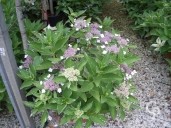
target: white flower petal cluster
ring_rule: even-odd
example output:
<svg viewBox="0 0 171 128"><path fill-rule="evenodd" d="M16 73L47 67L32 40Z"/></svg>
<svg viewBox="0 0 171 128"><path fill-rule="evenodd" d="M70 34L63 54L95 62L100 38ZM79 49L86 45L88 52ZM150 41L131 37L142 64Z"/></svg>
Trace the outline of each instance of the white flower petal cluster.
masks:
<svg viewBox="0 0 171 128"><path fill-rule="evenodd" d="M64 72L61 74L64 76L70 81L78 81L78 78L76 78L80 75L80 71L76 69L75 70L72 66L71 68L64 69Z"/></svg>
<svg viewBox="0 0 171 128"><path fill-rule="evenodd" d="M57 30L58 29L54 26L55 27L51 27L49 24L47 27L42 30L47 31L45 30L49 29L53 31Z"/></svg>
<svg viewBox="0 0 171 128"><path fill-rule="evenodd" d="M153 47L155 47L154 51L159 51L161 47L165 44L166 41L165 40L161 40L159 37L156 39L156 43L151 45Z"/></svg>
<svg viewBox="0 0 171 128"><path fill-rule="evenodd" d="M125 79L128 80L132 79L132 75L133 76L138 72L135 70L134 69L131 73L131 74L126 73L126 75Z"/></svg>
<svg viewBox="0 0 171 128"><path fill-rule="evenodd" d="M44 89L42 89L41 92L43 94L47 91Z"/></svg>
<svg viewBox="0 0 171 128"><path fill-rule="evenodd" d="M115 94L120 97L125 96L123 97L128 97L129 95L129 89L130 89L129 85L127 85L125 81L124 81L119 88L114 90Z"/></svg>

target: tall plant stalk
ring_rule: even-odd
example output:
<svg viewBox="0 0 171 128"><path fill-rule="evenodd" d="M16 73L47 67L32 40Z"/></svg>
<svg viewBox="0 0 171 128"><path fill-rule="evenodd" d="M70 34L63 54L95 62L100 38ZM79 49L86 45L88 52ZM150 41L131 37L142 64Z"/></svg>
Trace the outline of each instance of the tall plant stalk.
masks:
<svg viewBox="0 0 171 128"><path fill-rule="evenodd" d="M18 22L21 35L23 46L24 50L27 50L28 48L28 42L26 32L24 25L23 18L22 8L21 4L21 0L15 0L16 11L17 17Z"/></svg>

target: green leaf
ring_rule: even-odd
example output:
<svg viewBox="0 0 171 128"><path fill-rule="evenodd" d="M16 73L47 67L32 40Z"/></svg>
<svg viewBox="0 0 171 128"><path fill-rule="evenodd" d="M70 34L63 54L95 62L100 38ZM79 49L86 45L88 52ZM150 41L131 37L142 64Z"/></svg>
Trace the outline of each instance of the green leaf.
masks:
<svg viewBox="0 0 171 128"><path fill-rule="evenodd" d="M60 83L65 83L66 82L66 78L63 76L55 76L53 80L55 81L53 82Z"/></svg>
<svg viewBox="0 0 171 128"><path fill-rule="evenodd" d="M35 103L33 102L24 101L24 103L27 107L34 108L35 107Z"/></svg>
<svg viewBox="0 0 171 128"><path fill-rule="evenodd" d="M139 102L138 99L133 96L129 95L129 96L128 100L133 103L138 103Z"/></svg>
<svg viewBox="0 0 171 128"><path fill-rule="evenodd" d="M121 109L120 107L119 112L119 116L123 121L125 118L125 113L122 107Z"/></svg>
<svg viewBox="0 0 171 128"><path fill-rule="evenodd" d="M73 83L70 85L70 89L73 91L78 91L78 88L76 83Z"/></svg>
<svg viewBox="0 0 171 128"><path fill-rule="evenodd" d="M90 118L93 122L98 123L102 125L104 125L106 120L107 119L103 116L105 115L99 115L95 114L95 115L90 116Z"/></svg>
<svg viewBox="0 0 171 128"><path fill-rule="evenodd" d="M100 102L96 101L94 103L95 107L94 110L95 108L95 113L99 113L101 109L102 104Z"/></svg>
<svg viewBox="0 0 171 128"><path fill-rule="evenodd" d="M93 90L89 92L96 100L100 102L100 96L99 91Z"/></svg>
<svg viewBox="0 0 171 128"><path fill-rule="evenodd" d="M55 103L50 103L46 104L46 109L52 110L56 111L57 107L57 104Z"/></svg>
<svg viewBox="0 0 171 128"><path fill-rule="evenodd" d="M37 101L36 103L35 101L35 106L36 108L40 106L43 102L41 101Z"/></svg>
<svg viewBox="0 0 171 128"><path fill-rule="evenodd" d="M0 93L0 101L3 100L3 99L5 95L5 93Z"/></svg>
<svg viewBox="0 0 171 128"><path fill-rule="evenodd" d="M98 77L94 77L93 82L95 83L96 87L99 87L100 86L101 78L102 80L101 76L96 76Z"/></svg>
<svg viewBox="0 0 171 128"><path fill-rule="evenodd" d="M96 60L92 58L86 55L85 55L87 62L87 68L89 71L90 72L93 74L97 73L96 72L96 69L98 65L99 64L95 61Z"/></svg>
<svg viewBox="0 0 171 128"><path fill-rule="evenodd" d="M65 63L65 67L68 68L73 67L75 65L72 59L70 58L66 60Z"/></svg>
<svg viewBox="0 0 171 128"><path fill-rule="evenodd" d="M113 120L116 118L117 114L116 107L109 107L109 109L111 116Z"/></svg>
<svg viewBox="0 0 171 128"><path fill-rule="evenodd" d="M55 45L55 47L56 51L57 51L62 48L67 41L68 41L69 37L68 36L60 39L59 39Z"/></svg>
<svg viewBox="0 0 171 128"><path fill-rule="evenodd" d="M42 44L38 43L30 43L29 47L30 45L30 49L32 49L36 51L41 53L42 49L40 48L42 48Z"/></svg>
<svg viewBox="0 0 171 128"><path fill-rule="evenodd" d="M5 91L5 86L4 85L0 83L0 93L6 92Z"/></svg>
<svg viewBox="0 0 171 128"><path fill-rule="evenodd" d="M84 93L80 92L77 92L80 98L81 97L84 101L85 103L87 101L87 97L85 93L83 92Z"/></svg>
<svg viewBox="0 0 171 128"><path fill-rule="evenodd" d="M17 74L20 78L24 80L28 80L31 79L29 72L24 69L20 69L18 74Z"/></svg>
<svg viewBox="0 0 171 128"><path fill-rule="evenodd" d="M117 100L116 99L108 98L107 100L107 104L112 107L118 107L118 103L119 104Z"/></svg>
<svg viewBox="0 0 171 128"><path fill-rule="evenodd" d="M39 110L37 109L33 109L32 108L30 117L34 116Z"/></svg>
<svg viewBox="0 0 171 128"><path fill-rule="evenodd" d="M89 103L88 103L85 105L84 106L82 109L85 113L86 112L90 109L92 108L93 102L93 101Z"/></svg>
<svg viewBox="0 0 171 128"><path fill-rule="evenodd" d="M72 95L72 91L66 88L67 89L62 90L64 91L62 92L64 97L68 98Z"/></svg>
<svg viewBox="0 0 171 128"><path fill-rule="evenodd" d="M39 65L35 67L37 71L38 70L42 70L50 68L52 65L53 64L49 61L45 61Z"/></svg>
<svg viewBox="0 0 171 128"><path fill-rule="evenodd" d="M81 128L82 126L82 119L78 119L75 124L75 128Z"/></svg>
<svg viewBox="0 0 171 128"><path fill-rule="evenodd" d="M90 126L91 126L93 122L91 120L87 120L86 123L85 128L90 128Z"/></svg>
<svg viewBox="0 0 171 128"><path fill-rule="evenodd" d="M48 60L55 64L56 63L57 63L62 60L59 58L49 58Z"/></svg>
<svg viewBox="0 0 171 128"><path fill-rule="evenodd" d="M115 73L115 71L119 70L118 65L117 67L112 65L109 65L104 68L102 70L104 74L109 73Z"/></svg>
<svg viewBox="0 0 171 128"><path fill-rule="evenodd" d="M118 81L122 81L123 80L123 76L119 76L119 74L115 75L117 74L110 73L106 73L108 74L103 74L99 77L101 77L103 81L109 82Z"/></svg>
<svg viewBox="0 0 171 128"><path fill-rule="evenodd" d="M44 111L41 117L41 124L43 127L48 118L48 112L46 111Z"/></svg>
<svg viewBox="0 0 171 128"><path fill-rule="evenodd" d="M37 88L33 88L25 95L28 96L33 95L37 97L39 97L41 95L38 93L39 89Z"/></svg>
<svg viewBox="0 0 171 128"><path fill-rule="evenodd" d="M13 111L13 107L11 103L6 103L6 106L9 112L12 113Z"/></svg>
<svg viewBox="0 0 171 128"><path fill-rule="evenodd" d="M29 80L25 80L22 84L20 88L21 89L29 87L33 85L34 81Z"/></svg>
<svg viewBox="0 0 171 128"><path fill-rule="evenodd" d="M76 68L80 71L82 71L82 70L86 64L87 62L87 60L83 59L82 59L80 63L79 63L77 67L79 68Z"/></svg>
<svg viewBox="0 0 171 128"><path fill-rule="evenodd" d="M38 66L43 62L43 58L40 56L35 56L33 60L33 64L34 66Z"/></svg>
<svg viewBox="0 0 171 128"><path fill-rule="evenodd" d="M32 78L33 79L35 79L36 75L36 71L34 66L32 65L30 65L29 71Z"/></svg>
<svg viewBox="0 0 171 128"><path fill-rule="evenodd" d="M107 97L103 95L101 95L100 102L103 103L107 101Z"/></svg>
<svg viewBox="0 0 171 128"><path fill-rule="evenodd" d="M63 112L67 105L65 104L60 104L62 105L58 104L57 109L59 113L59 114Z"/></svg>
<svg viewBox="0 0 171 128"><path fill-rule="evenodd" d="M79 83L81 86L80 90L79 88L78 91L83 92L87 92L93 89L94 85L94 84L87 81L82 81L84 82L79 82Z"/></svg>
<svg viewBox="0 0 171 128"><path fill-rule="evenodd" d="M61 126L62 125L71 121L73 117L74 116L70 116L66 115L62 117L60 121Z"/></svg>

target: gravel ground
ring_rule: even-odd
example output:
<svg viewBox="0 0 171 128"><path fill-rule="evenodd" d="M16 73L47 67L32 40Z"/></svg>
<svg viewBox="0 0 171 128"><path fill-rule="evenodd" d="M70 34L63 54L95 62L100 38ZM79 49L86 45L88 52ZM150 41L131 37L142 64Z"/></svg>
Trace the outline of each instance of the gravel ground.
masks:
<svg viewBox="0 0 171 128"><path fill-rule="evenodd" d="M128 18L126 13L121 5L114 0L112 3L108 4L104 7L104 11L103 16L110 16L114 19L116 19L113 25L113 27L121 31L122 35L130 39L130 41L137 45L137 48L132 51L139 56L141 60L135 64L134 69L138 72L134 80L137 87L137 93L135 94L138 98L140 102L141 109L128 113L126 118L123 122L118 119L114 120L109 119L108 123L104 126L100 126L96 125L92 126L92 128L171 128L171 76L168 71L168 67L162 57L150 51L149 47L146 47L146 41L141 39L131 30L130 25L132 21ZM20 128L15 114L7 114L5 111L0 114L0 128ZM37 116L35 119L37 122L39 118ZM35 125L38 127L38 121Z"/></svg>

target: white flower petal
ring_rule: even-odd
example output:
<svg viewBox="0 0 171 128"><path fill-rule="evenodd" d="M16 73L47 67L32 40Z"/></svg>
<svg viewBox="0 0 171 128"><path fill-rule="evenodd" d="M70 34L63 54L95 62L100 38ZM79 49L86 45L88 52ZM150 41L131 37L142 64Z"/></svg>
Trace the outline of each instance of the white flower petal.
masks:
<svg viewBox="0 0 171 128"><path fill-rule="evenodd" d="M153 44L150 46L154 47L158 47L158 44Z"/></svg>
<svg viewBox="0 0 171 128"><path fill-rule="evenodd" d="M62 91L61 87L60 89L59 87L57 90L58 93L61 93Z"/></svg>
<svg viewBox="0 0 171 128"><path fill-rule="evenodd" d="M100 40L97 40L97 43L100 43Z"/></svg>
<svg viewBox="0 0 171 128"><path fill-rule="evenodd" d="M102 28L102 26L99 26L99 28Z"/></svg>
<svg viewBox="0 0 171 128"><path fill-rule="evenodd" d="M44 82L40 81L40 85L44 84L42 83Z"/></svg>
<svg viewBox="0 0 171 128"><path fill-rule="evenodd" d="M67 46L72 47L72 45L70 44Z"/></svg>
<svg viewBox="0 0 171 128"><path fill-rule="evenodd" d="M107 54L107 51L103 51L102 54Z"/></svg>
<svg viewBox="0 0 171 128"><path fill-rule="evenodd" d="M52 118L49 114L48 119L50 122L52 119Z"/></svg>
<svg viewBox="0 0 171 128"><path fill-rule="evenodd" d="M54 69L50 68L49 67L48 72L52 72L53 70Z"/></svg>
<svg viewBox="0 0 171 128"><path fill-rule="evenodd" d="M24 58L27 58L28 56L29 55L25 55Z"/></svg>
<svg viewBox="0 0 171 128"><path fill-rule="evenodd" d="M23 68L22 64L20 67L19 65L19 69L23 69Z"/></svg>
<svg viewBox="0 0 171 128"><path fill-rule="evenodd" d="M49 29L52 27L48 24L49 25L45 28Z"/></svg>
<svg viewBox="0 0 171 128"><path fill-rule="evenodd" d="M100 34L100 35L103 39L104 35L104 34Z"/></svg>
<svg viewBox="0 0 171 128"><path fill-rule="evenodd" d="M46 91L45 89L41 89L43 90L40 92L44 94Z"/></svg>
<svg viewBox="0 0 171 128"><path fill-rule="evenodd" d="M47 78L50 78L51 76L52 75L48 74Z"/></svg>
<svg viewBox="0 0 171 128"><path fill-rule="evenodd" d="M103 45L102 44L101 48L105 48L107 46Z"/></svg>
<svg viewBox="0 0 171 128"><path fill-rule="evenodd" d="M62 56L60 56L61 61L63 59L65 58Z"/></svg>
<svg viewBox="0 0 171 128"><path fill-rule="evenodd" d="M100 38L96 36L92 38L99 39L97 38Z"/></svg>
<svg viewBox="0 0 171 128"><path fill-rule="evenodd" d="M120 36L120 34L115 34L115 36Z"/></svg>
<svg viewBox="0 0 171 128"><path fill-rule="evenodd" d="M108 44L108 42L105 42L105 44Z"/></svg>
<svg viewBox="0 0 171 128"><path fill-rule="evenodd" d="M155 48L154 51L160 51L160 48Z"/></svg>

